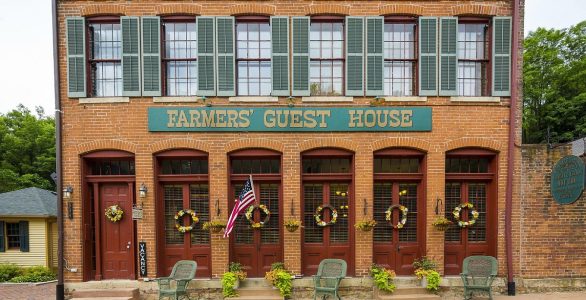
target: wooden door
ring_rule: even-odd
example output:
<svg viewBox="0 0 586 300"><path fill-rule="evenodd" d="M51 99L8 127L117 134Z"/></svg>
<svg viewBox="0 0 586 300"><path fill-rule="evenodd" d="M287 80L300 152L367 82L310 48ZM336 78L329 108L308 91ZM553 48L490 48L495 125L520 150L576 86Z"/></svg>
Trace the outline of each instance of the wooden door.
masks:
<svg viewBox="0 0 586 300"><path fill-rule="evenodd" d="M103 279L135 279L135 252L134 229L132 217L133 197L132 183L105 183L100 185L100 193L99 195L100 209L98 214L100 219L101 266ZM106 218L103 212L112 205L119 205L124 212L122 219L117 222L113 222Z"/></svg>
<svg viewBox="0 0 586 300"><path fill-rule="evenodd" d="M316 274L320 261L327 258L336 258L345 260L349 265L348 271L349 275L353 275L353 266L351 257L350 230L350 220L353 209L351 201L351 184L344 182L321 182L319 183L307 183L303 184L303 204L304 218L303 222L304 226L303 235L303 272L304 276ZM338 217L336 223L325 227L318 226L315 219L315 213L318 206L326 207L324 206L329 205L337 210ZM321 214L322 218L326 223L331 221L332 212L330 208L324 208Z"/></svg>
<svg viewBox="0 0 586 300"><path fill-rule="evenodd" d="M265 273L270 270L272 262L283 262L281 235L282 221L280 215L281 188L280 183L274 182L265 182L261 183L255 182L254 185L255 194L257 199L253 205L257 207L261 204L266 206L270 212L270 216L267 224L258 229L252 229L250 223L243 214L237 218L234 230L232 236L232 261L238 262L242 264L249 277L264 277ZM252 218L256 222L265 221L266 214L259 209L254 209ZM242 183L232 184L233 188L232 194L237 198L243 187Z"/></svg>
<svg viewBox="0 0 586 300"><path fill-rule="evenodd" d="M420 183L414 182L375 182L374 187L374 218L377 222L377 226L374 229L373 242L373 259L375 263L394 270L399 275L408 275L413 274L413 269L412 265L413 261L422 255L423 235L421 231L425 227L424 208L424 199L421 195L421 187ZM386 212L392 205L402 205L408 208L407 221L403 228L393 228L402 218L401 212L397 209L393 209L392 214L391 222L386 220Z"/></svg>

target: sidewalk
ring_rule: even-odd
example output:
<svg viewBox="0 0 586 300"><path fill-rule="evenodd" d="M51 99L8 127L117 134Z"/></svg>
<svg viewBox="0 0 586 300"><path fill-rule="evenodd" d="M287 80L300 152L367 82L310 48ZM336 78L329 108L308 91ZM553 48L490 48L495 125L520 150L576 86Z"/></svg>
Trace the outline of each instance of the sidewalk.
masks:
<svg viewBox="0 0 586 300"><path fill-rule="evenodd" d="M519 294L513 297L509 296L504 296L502 295L494 297L495 300L556 300L560 299L565 300L586 300L586 290L581 292L553 292L534 294ZM475 299L485 299L483 298L472 298Z"/></svg>

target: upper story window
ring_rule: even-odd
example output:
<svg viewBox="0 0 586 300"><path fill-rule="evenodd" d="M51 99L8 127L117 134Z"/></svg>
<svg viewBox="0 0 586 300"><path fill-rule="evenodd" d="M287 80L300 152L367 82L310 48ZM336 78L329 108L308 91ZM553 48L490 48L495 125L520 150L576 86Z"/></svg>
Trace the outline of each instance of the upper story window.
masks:
<svg viewBox="0 0 586 300"><path fill-rule="evenodd" d="M489 44L489 26L488 21L469 21L460 19L458 26L458 83L457 87L459 96L487 96L489 93Z"/></svg>
<svg viewBox="0 0 586 300"><path fill-rule="evenodd" d="M416 94L417 56L416 45L416 24L415 19L403 20L386 20L384 27L384 94L391 96L412 96Z"/></svg>
<svg viewBox="0 0 586 300"><path fill-rule="evenodd" d="M91 95L97 97L105 97L122 96L122 90L121 39L121 30L119 18L110 18L102 20L90 20L89 25L89 60Z"/></svg>
<svg viewBox="0 0 586 300"><path fill-rule="evenodd" d="M339 18L332 19L312 18L310 28L310 94L313 96L335 96L343 94L344 70L344 28L343 19Z"/></svg>
<svg viewBox="0 0 586 300"><path fill-rule="evenodd" d="M265 18L252 17L250 18L241 18L237 19L236 29L237 65L237 94L240 96L267 96L271 94L271 37L269 19Z"/></svg>
<svg viewBox="0 0 586 300"><path fill-rule="evenodd" d="M197 35L195 23L195 18L172 18L163 20L163 48L164 46L163 56L164 88L166 96L192 96L197 94L197 77L198 73L197 66ZM193 20L190 23L189 19Z"/></svg>

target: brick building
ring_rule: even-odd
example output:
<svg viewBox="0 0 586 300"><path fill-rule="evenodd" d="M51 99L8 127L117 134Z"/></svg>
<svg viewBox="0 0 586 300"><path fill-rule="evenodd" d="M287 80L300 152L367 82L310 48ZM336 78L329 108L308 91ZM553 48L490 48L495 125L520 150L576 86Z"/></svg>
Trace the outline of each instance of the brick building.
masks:
<svg viewBox="0 0 586 300"><path fill-rule="evenodd" d="M69 199L64 199L64 258L77 272L64 272L66 282L151 278L167 274L177 259L192 259L198 262L197 277L214 278L225 272L229 261L243 262L250 277L262 277L272 262L281 261L296 274L313 275L320 260L329 256L346 259L350 276L365 276L373 262L386 265L401 275L412 275L411 261L425 254L438 260L443 275L459 274L464 257L478 253L498 257L502 277L506 275L505 206L508 167L518 174L519 166L508 163L509 124L521 124L518 116L511 121L511 84L520 78L511 78L513 1L78 1L60 0L57 5L61 125L62 185L73 188ZM229 239L200 229L205 220L227 220L235 197L250 173L254 181L257 198L272 214L261 229L251 229L249 221L242 217ZM445 232L436 231L431 223L442 215L452 218L452 210L463 203L472 203L480 216L472 227L453 226ZM181 233L175 229L175 214L182 209L194 209L200 221L191 232ZM113 223L104 216L105 209L116 204L125 212L121 220ZM518 234L519 190L513 189L513 234ZM138 267L138 243L146 245L147 271L141 275ZM379 223L371 232L356 231L354 223L372 219ZM283 229L286 220L302 220L303 228L294 232ZM321 206L320 216L329 223L336 209L336 223L320 227L313 216ZM251 215L254 222L264 221L267 213L256 208ZM143 218L131 220L132 206L142 208ZM403 217L400 207L407 207L405 226L396 228ZM470 210L463 209L462 220L471 220ZM513 268L518 270L517 251L513 251ZM520 160L519 149L511 155ZM517 238L511 247L519 248Z"/></svg>

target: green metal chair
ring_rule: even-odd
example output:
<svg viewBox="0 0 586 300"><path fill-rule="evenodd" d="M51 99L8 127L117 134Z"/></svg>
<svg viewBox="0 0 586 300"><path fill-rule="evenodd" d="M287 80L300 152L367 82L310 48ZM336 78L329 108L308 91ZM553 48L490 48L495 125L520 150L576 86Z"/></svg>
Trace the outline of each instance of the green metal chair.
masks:
<svg viewBox="0 0 586 300"><path fill-rule="evenodd" d="M492 292L492 283L498 272L498 261L493 256L469 256L464 259L462 273L460 274L463 281L464 289L464 297L466 300L471 299L473 291L478 291L487 292L491 300L493 299Z"/></svg>
<svg viewBox="0 0 586 300"><path fill-rule="evenodd" d="M314 300L317 300L318 295L322 295L322 300L331 295L337 299L341 299L339 296L338 291L341 280L346 276L347 268L347 263L341 259L323 259L319 265L317 275L314 276L314 285L315 289L314 296Z"/></svg>
<svg viewBox="0 0 586 300"><path fill-rule="evenodd" d="M175 264L169 277L163 277L155 279L158 283L159 289L159 299L168 298L178 300L182 297L189 298L187 291L187 286L192 279L194 279L197 267L197 263L195 261L185 260L180 260ZM172 285L173 280L176 284Z"/></svg>

